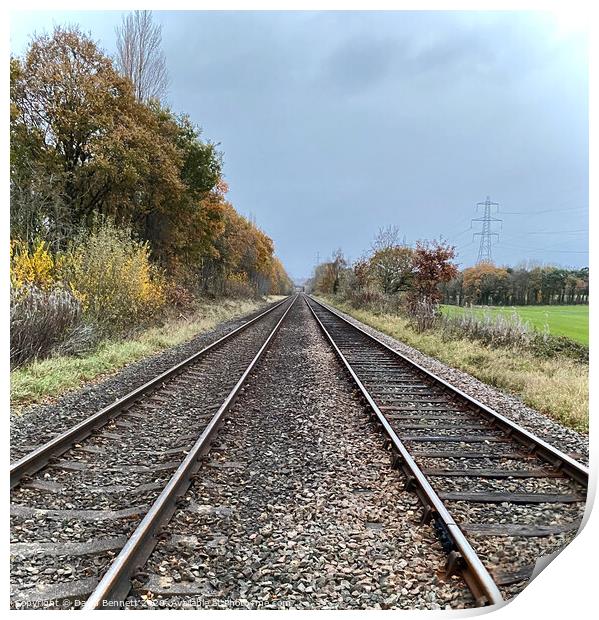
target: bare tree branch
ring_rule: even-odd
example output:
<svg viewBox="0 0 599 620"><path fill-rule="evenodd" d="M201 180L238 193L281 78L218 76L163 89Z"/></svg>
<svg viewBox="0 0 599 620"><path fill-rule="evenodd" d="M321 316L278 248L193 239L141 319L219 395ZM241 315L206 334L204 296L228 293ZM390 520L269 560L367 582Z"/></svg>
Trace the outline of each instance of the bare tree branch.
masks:
<svg viewBox="0 0 599 620"><path fill-rule="evenodd" d="M169 81L166 66L166 60L161 48L161 25L153 23L151 11L134 11L123 18L121 26L117 28L117 66L120 72L132 81L134 88L135 96L139 101L146 102L152 99L162 100L167 92Z"/></svg>
<svg viewBox="0 0 599 620"><path fill-rule="evenodd" d="M371 245L371 251L375 252L401 246L405 246L405 240L401 241L400 238L400 230L398 226L395 225L391 226L384 227L379 228L374 240Z"/></svg>

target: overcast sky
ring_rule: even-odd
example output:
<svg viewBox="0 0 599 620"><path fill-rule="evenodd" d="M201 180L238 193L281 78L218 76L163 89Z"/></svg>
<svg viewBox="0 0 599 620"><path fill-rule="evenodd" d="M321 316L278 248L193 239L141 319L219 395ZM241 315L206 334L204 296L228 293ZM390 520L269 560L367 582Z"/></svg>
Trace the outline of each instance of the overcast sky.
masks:
<svg viewBox="0 0 599 620"><path fill-rule="evenodd" d="M502 231L492 253L497 264L514 264L527 259L573 266L588 265L588 72L586 39L576 21L539 13L441 12L157 12L171 81L169 103L176 112L187 112L204 130L204 137L221 143L231 201L242 214L252 214L260 227L274 239L277 251L292 277L310 276L318 252L323 259L339 246L353 260L367 250L379 226L398 225L408 242L442 235L457 246L459 262L466 267L477 260L478 244L469 225L477 203L488 195L501 206ZM115 51L115 28L122 16L117 12L59 12L12 13L11 48L18 55L23 54L32 31L52 30L53 24L77 23L92 35L110 55Z"/></svg>

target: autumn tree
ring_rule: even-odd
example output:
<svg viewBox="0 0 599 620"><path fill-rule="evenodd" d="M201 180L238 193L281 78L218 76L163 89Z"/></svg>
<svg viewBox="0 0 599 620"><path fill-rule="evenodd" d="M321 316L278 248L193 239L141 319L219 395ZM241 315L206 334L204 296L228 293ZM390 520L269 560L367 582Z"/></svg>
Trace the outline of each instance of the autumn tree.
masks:
<svg viewBox="0 0 599 620"><path fill-rule="evenodd" d="M452 262L455 256L455 248L443 242L435 241L417 242L413 257L414 278L412 287L406 299L406 308L415 329L422 331L433 326L438 314L438 305L442 297L441 285L448 282L458 274L457 266Z"/></svg>
<svg viewBox="0 0 599 620"><path fill-rule="evenodd" d="M56 171L53 175L49 162L39 162L40 158L47 159L40 148L41 136L39 130L32 130L22 119L20 103L23 98L22 90L23 68L19 60L11 57L10 64L10 198L11 202L10 221L12 235L29 242L35 239L44 237L51 241L56 238L60 241L64 237L59 224L64 216L64 203L60 181L63 177Z"/></svg>
<svg viewBox="0 0 599 620"><path fill-rule="evenodd" d="M73 237L93 233L94 221L110 222L147 245L149 258L171 277L198 291L224 293L235 289L242 294L266 293L289 288L289 281L275 255L273 241L251 222L239 215L225 197L227 188L222 179L222 156L215 145L202 139L200 128L185 115L176 115L155 98L135 96L132 81L117 72L111 61L87 35L74 28L56 28L52 34L34 37L24 57L10 59L11 233L32 249L41 239L56 254L64 251Z"/></svg>
<svg viewBox="0 0 599 620"><path fill-rule="evenodd" d="M270 279L271 283L270 290L270 294L291 294L293 291L293 283L286 272L281 261L275 256L273 256L271 264L271 270Z"/></svg>
<svg viewBox="0 0 599 620"><path fill-rule="evenodd" d="M347 268L347 262L340 248L334 252L330 262L325 262L317 266L315 270L314 285L314 289L318 292L325 294L336 294L339 290L342 272Z"/></svg>
<svg viewBox="0 0 599 620"><path fill-rule="evenodd" d="M147 102L152 99L161 100L165 97L168 87L168 75L166 67L166 60L161 48L162 37L160 25L153 22L151 11L144 10L132 12L123 17L121 25L116 29L117 39L117 53L116 60L119 71L130 80L133 85L135 97L142 102Z"/></svg>
<svg viewBox="0 0 599 620"><path fill-rule="evenodd" d="M377 282L382 292L388 294L393 294L402 291L408 290L411 286L414 277L413 258L414 253L412 249L406 246L400 246L398 245L379 249L372 255L369 261L369 269L372 275L372 279Z"/></svg>
<svg viewBox="0 0 599 620"><path fill-rule="evenodd" d="M314 271L313 287L316 292L326 295L336 295L340 290L343 274L348 268L347 262L340 248L332 254L331 260L317 265Z"/></svg>
<svg viewBox="0 0 599 620"><path fill-rule="evenodd" d="M441 241L433 241L417 242L414 252L414 281L413 290L417 297L427 300L432 303L437 303L442 298L438 287L442 282L447 282L457 275L458 271L456 265L452 262L455 257L455 248Z"/></svg>
<svg viewBox="0 0 599 620"><path fill-rule="evenodd" d="M130 81L116 72L111 62L88 37L77 30L56 28L52 36L43 35L34 39L24 59L12 59L11 66L11 187L13 206L11 212L13 229L19 236L29 240L41 235L61 246L80 226L88 227L95 213L107 215L119 222L131 225L139 237L150 242L155 256L167 266L183 261L194 261L209 250L210 240L218 230L219 209L208 195L221 178L221 155L213 144L201 141L201 130L184 115L178 116L154 101L146 105L135 100Z"/></svg>
<svg viewBox="0 0 599 620"><path fill-rule="evenodd" d="M499 268L490 263L483 262L476 265L463 271L463 289L465 301L469 303L482 304L490 304L497 303L505 299L509 284L509 274L505 268Z"/></svg>
<svg viewBox="0 0 599 620"><path fill-rule="evenodd" d="M208 251L203 254L200 263L201 285L204 292L208 294L230 294L234 295L265 294L279 291L288 292L292 289L292 284L275 254L273 241L251 221L239 214L225 197L226 185L221 182L216 189L211 192L207 200L213 202L214 207L220 210L220 230L213 238Z"/></svg>
<svg viewBox="0 0 599 620"><path fill-rule="evenodd" d="M352 270L354 277L356 283L358 287L363 288L367 287L371 283L372 277L369 260L368 257L362 257L356 260L352 266Z"/></svg>
<svg viewBox="0 0 599 620"><path fill-rule="evenodd" d="M38 222L47 229L43 231L60 245L78 226L87 225L95 212L111 215L117 221L130 218L133 213L171 200L184 189L179 173L181 158L176 145L165 137L165 131L153 111L135 101L130 82L115 71L111 62L88 36L76 29L56 27L52 35L41 35L34 38L23 60L13 59L11 65L11 150L16 156L11 165L11 184L14 202L13 208L18 212L34 201Z"/></svg>
<svg viewBox="0 0 599 620"><path fill-rule="evenodd" d="M178 153L179 161L177 178L183 190L169 196L167 201L157 200L158 194L147 196L144 202L146 206L138 211L136 218L139 234L151 243L158 258L168 266L184 263L188 265L196 264L202 256L211 254L213 240L222 228L222 212L218 190L222 169L222 155L212 143L202 141L200 128L193 123L187 115L176 115L152 101L149 106L157 120L159 132L163 139L171 143Z"/></svg>

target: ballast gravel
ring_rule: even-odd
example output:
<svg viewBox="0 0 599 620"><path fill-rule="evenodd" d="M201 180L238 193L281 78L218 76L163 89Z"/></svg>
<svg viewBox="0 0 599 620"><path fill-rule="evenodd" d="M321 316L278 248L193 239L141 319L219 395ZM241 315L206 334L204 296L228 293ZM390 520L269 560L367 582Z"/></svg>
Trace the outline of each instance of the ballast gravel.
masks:
<svg viewBox="0 0 599 620"><path fill-rule="evenodd" d="M564 452L572 454L576 460L588 465L589 448L588 437L564 426L545 415L527 406L515 396L505 393L482 382L465 372L451 367L361 322L350 315L336 308L336 312L353 324L359 327L369 334L376 337L394 350L402 354L496 411L553 445L557 446Z"/></svg>
<svg viewBox="0 0 599 620"><path fill-rule="evenodd" d="M89 384L82 388L68 393L49 404L28 406L18 415L11 416L10 431L11 461L14 461L68 428L122 397L131 391L225 335L275 304L267 304L250 314L220 324L215 329L197 336L182 344L129 365L104 380Z"/></svg>
<svg viewBox="0 0 599 620"><path fill-rule="evenodd" d="M352 390L346 376L300 297L238 401L212 450L143 570L136 577L130 603L134 608L365 609L461 608L473 606L472 596L459 576L444 578L446 556L431 526L420 526L421 508L414 493L403 490L402 476L389 466L389 455L382 447L382 436L369 424L366 410Z"/></svg>

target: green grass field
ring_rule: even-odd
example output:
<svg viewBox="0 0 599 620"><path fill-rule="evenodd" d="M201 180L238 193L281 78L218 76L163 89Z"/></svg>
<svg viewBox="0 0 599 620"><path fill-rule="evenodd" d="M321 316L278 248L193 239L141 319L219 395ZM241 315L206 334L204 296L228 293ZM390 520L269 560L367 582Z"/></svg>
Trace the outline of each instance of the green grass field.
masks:
<svg viewBox="0 0 599 620"><path fill-rule="evenodd" d="M516 306L510 307L488 306L476 306L471 309L448 305L444 305L441 310L449 316L464 312L471 311L482 314L486 313L510 315L515 311L523 321L528 322L537 329L544 330L546 325L551 334L558 336L565 336L582 343L588 345L589 341L589 305L539 306Z"/></svg>

